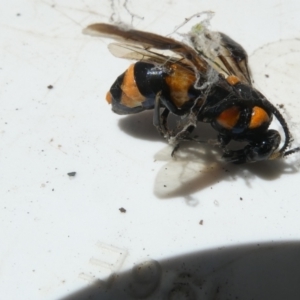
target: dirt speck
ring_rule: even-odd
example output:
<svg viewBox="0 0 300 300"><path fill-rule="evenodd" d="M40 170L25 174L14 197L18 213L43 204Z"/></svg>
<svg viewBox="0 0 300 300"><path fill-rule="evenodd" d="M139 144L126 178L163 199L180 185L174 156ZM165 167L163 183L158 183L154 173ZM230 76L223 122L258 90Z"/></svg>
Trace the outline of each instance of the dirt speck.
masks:
<svg viewBox="0 0 300 300"><path fill-rule="evenodd" d="M219 202L217 200L213 200L215 201L213 202L215 206L219 207L217 206L219 206Z"/></svg>
<svg viewBox="0 0 300 300"><path fill-rule="evenodd" d="M125 210L122 206L120 209L119 207L119 211L122 213L126 213L126 208Z"/></svg>
<svg viewBox="0 0 300 300"><path fill-rule="evenodd" d="M67 173L68 176L73 177L76 175L76 172L71 172Z"/></svg>

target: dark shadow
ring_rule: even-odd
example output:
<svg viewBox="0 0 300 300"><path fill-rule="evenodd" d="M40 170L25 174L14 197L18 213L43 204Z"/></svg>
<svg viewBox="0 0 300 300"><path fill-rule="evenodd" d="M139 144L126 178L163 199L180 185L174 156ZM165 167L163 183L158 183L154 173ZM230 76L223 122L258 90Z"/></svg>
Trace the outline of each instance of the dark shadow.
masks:
<svg viewBox="0 0 300 300"><path fill-rule="evenodd" d="M133 137L145 140L158 141L164 141L164 138L160 135L156 129L153 124L153 110L148 110L136 114L125 116L119 120L118 125L121 130L127 134ZM212 128L210 124L201 123L201 125L196 128L191 136L195 136L195 135L204 140L211 139L216 137L216 131ZM169 128L176 128L178 122L180 122L180 117L170 115L168 119Z"/></svg>
<svg viewBox="0 0 300 300"><path fill-rule="evenodd" d="M300 296L300 242L283 242L281 243L261 243L235 246L226 248L222 247L205 251L200 251L158 261L150 260L136 265L129 271L113 275L105 280L100 280L87 288L67 296L60 300L77 300L94 299L109 300L120 299L125 300L129 299L168 300L180 299L195 300L232 300L236 299L245 300L283 300L298 300Z"/></svg>
<svg viewBox="0 0 300 300"><path fill-rule="evenodd" d="M118 125L121 130L127 134L133 137L145 140L156 141L164 141L163 137L159 134L153 124L153 111L148 110L140 113L126 116L119 120Z"/></svg>
<svg viewBox="0 0 300 300"><path fill-rule="evenodd" d="M275 180L284 175L297 173L299 171L293 162L289 162L285 159L270 161L266 161L250 164L235 165L221 161L221 150L206 144L199 145L190 143L184 143L172 159L171 155L172 147L167 147L155 155L155 159L166 162L157 173L156 179L154 185L154 194L161 199L166 199L176 197L189 197L193 194L206 188L211 188L217 183L223 181L233 181L237 178L244 180L246 188L252 188L251 181L257 177L267 181Z"/></svg>
<svg viewBox="0 0 300 300"><path fill-rule="evenodd" d="M188 197L192 194L212 186L221 181L231 181L237 178L243 178L247 187L251 189L251 178L258 177L264 180L275 180L285 174L294 174L298 172L298 168L288 159L282 159L271 161L265 161L249 164L236 165L224 162L221 158L222 152L218 147L207 143L182 142L180 146L180 150L176 152L174 157L171 157L172 148L166 145L162 150L155 154L155 160L166 161L166 163L160 170L157 175L154 185L154 193L158 198ZM136 138L154 141L164 141L153 125L153 111L145 111L138 114L127 116L119 120L119 126L122 131ZM216 139L217 135L216 131L208 124L201 123L194 131L191 136L196 136L198 140L207 141ZM170 128L176 128L176 124L180 119L172 115L169 119ZM241 143L236 143L233 147L241 147Z"/></svg>

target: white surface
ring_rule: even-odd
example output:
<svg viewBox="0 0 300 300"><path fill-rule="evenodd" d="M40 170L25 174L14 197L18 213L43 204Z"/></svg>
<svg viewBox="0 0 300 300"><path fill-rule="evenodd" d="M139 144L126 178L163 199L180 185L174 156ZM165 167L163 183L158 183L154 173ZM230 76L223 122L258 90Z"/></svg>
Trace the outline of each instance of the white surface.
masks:
<svg viewBox="0 0 300 300"><path fill-rule="evenodd" d="M299 219L300 209L298 161L299 154L283 161L244 166L220 165L212 157L188 154L188 148L179 152L176 161L169 157L170 150L152 126L151 113L122 118L112 113L104 98L107 91L117 76L125 70L129 62L112 57L106 47L108 41L81 35L82 29L91 23L108 22L110 17L130 23L131 17L123 6L123 2L99 0L65 1L24 1L12 0L0 3L0 276L0 299L55 299L70 295L82 289L87 293L79 299L85 299L91 294L106 292L108 298L121 286L111 277L97 289L92 285L116 272L131 271L135 264L154 259L154 282L148 292L149 299L159 299L160 291L169 299L175 299L171 291L186 259L192 253L199 253L199 261L204 257L204 266L198 275L208 281L204 289L213 300L219 287L219 300L226 296L222 272L217 272L218 281L211 272L233 261L241 255L237 250L243 245L249 245L249 250L242 252L244 256L258 244L267 245L262 252L274 249L266 257L278 261L278 252L289 260L277 266L290 266L280 278L299 278L299 256L288 255L289 251L299 252L299 244L293 244L292 250L281 244L285 241L300 242ZM300 34L299 1L188 1L147 1L128 1L128 9L145 19L133 18L133 27L166 35L186 18L198 11L211 10L217 12L212 22L212 29L225 32L243 45L250 55L250 63L257 86L274 104L283 104L297 142L299 109ZM235 283L249 263L247 254L246 261L225 267L224 272L237 273ZM166 277L163 260L174 262L176 276ZM231 254L218 259L214 249L233 249ZM280 296L281 286L271 280L275 299ZM139 299L142 295L132 291L119 297ZM294 283L288 280L282 289L290 292L290 300L295 293L287 286ZM245 294L256 299L271 299L266 283L266 297ZM243 289L232 284L235 295L242 295ZM266 271L268 275L276 273L267 263ZM261 266L261 251L254 266ZM67 172L77 171L75 178L69 178ZM252 273L247 273L249 282L253 282ZM277 242L272 249L268 246L270 242ZM142 291L147 290L143 284L138 282ZM120 207L126 208L126 214L119 211ZM198 258L190 263L195 267Z"/></svg>

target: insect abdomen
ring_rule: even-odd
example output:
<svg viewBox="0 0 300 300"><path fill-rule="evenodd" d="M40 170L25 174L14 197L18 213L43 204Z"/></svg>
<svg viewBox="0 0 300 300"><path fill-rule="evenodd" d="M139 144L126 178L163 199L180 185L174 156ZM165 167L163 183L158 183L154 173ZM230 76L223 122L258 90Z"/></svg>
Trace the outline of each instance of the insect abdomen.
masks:
<svg viewBox="0 0 300 300"><path fill-rule="evenodd" d="M130 114L137 113L146 109L151 109L154 107L154 103L155 95L149 86L148 71L155 65L142 62L138 62L138 63L130 65L130 67L122 74L118 77L107 94L106 99L108 103L112 104L112 110L119 114ZM161 82L163 79L161 76Z"/></svg>
<svg viewBox="0 0 300 300"><path fill-rule="evenodd" d="M133 64L121 75L117 79L112 86L106 97L107 102L112 104L112 110L119 114L133 114L148 109L153 109L157 93L161 92L167 100L172 102L176 108L180 108L200 93L194 89L195 77L193 72L188 72L174 64L167 67L158 67L153 64L144 62L138 62Z"/></svg>

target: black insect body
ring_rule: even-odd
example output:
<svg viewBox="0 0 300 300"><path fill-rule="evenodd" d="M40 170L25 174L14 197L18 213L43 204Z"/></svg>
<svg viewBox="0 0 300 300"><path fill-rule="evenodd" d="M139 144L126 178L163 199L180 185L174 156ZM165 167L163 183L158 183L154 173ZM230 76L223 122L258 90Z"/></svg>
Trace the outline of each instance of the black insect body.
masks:
<svg viewBox="0 0 300 300"><path fill-rule="evenodd" d="M199 95L199 91L194 88L196 78L193 71L187 72L187 70L181 68L179 64L174 64L167 67L158 67L152 63L140 61L130 66L123 74L118 77L108 93L106 98L108 102L112 104L113 111L119 114L130 114L149 109L154 109L156 96L160 93L163 104L166 108L174 114L179 115L186 114L191 105Z"/></svg>
<svg viewBox="0 0 300 300"><path fill-rule="evenodd" d="M275 159L284 157L300 150L300 147L288 150L291 142L291 136L286 122L277 108L270 103L263 95L252 86L245 50L237 43L227 36L221 33L216 33L220 40L213 54L198 41L199 33L194 33L189 35L189 45L169 38L146 32L131 29L127 30L108 24L94 24L87 27L84 33L109 37L117 40L121 40L123 44L110 44L109 48L112 53L119 57L139 60L131 65L123 74L118 77L107 94L106 99L112 106L112 110L119 114L134 114L148 109L154 110L153 123L162 135L176 146L183 140L191 140L190 132L197 126L197 122L210 123L218 133L218 143L223 151L223 159L233 163L244 163ZM169 113L184 117L187 121L175 134L166 126ZM284 144L279 148L281 139L280 134L276 131L269 128L274 115L282 126L285 136ZM248 143L245 147L239 150L230 150L227 146L231 140ZM208 41L213 40L214 33L206 32L205 37ZM161 54L160 50L172 51L170 55Z"/></svg>

